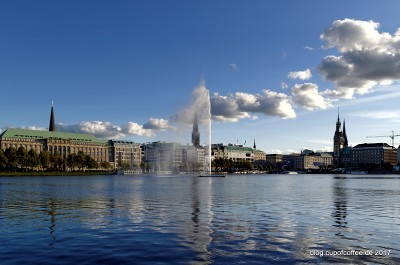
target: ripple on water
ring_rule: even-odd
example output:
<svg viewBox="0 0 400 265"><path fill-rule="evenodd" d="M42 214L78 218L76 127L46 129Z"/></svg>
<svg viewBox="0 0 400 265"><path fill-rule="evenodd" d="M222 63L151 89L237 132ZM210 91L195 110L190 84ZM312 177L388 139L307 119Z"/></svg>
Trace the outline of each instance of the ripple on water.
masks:
<svg viewBox="0 0 400 265"><path fill-rule="evenodd" d="M400 202L400 186L397 178L339 178L328 175L308 175L286 176L279 175L257 176L229 176L225 179L201 179L189 177L159 178L151 177L119 178L115 176L31 178L0 178L0 231L2 236L0 251L1 264L41 264L45 263L66 264L190 264L228 264L247 263L262 264L327 263L390 264L400 263L398 245L400 230L399 214ZM327 256L311 255L310 251L343 250L392 250L391 256Z"/></svg>

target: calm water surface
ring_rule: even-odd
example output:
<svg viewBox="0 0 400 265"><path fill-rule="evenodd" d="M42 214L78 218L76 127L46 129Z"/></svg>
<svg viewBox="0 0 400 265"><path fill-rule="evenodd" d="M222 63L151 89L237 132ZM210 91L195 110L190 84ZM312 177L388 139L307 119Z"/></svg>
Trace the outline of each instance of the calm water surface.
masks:
<svg viewBox="0 0 400 265"><path fill-rule="evenodd" d="M313 263L400 264L400 175L372 176L330 175L239 175L225 178L201 178L186 176L163 177L157 176L12 177L0 177L0 264L239 264L308 264Z"/></svg>

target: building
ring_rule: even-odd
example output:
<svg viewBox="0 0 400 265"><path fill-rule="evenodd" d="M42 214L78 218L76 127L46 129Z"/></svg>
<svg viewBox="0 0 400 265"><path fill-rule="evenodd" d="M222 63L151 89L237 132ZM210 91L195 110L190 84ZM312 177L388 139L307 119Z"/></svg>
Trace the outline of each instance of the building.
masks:
<svg viewBox="0 0 400 265"><path fill-rule="evenodd" d="M307 170L310 169L318 169L325 168L332 165L333 159L332 155L327 153L307 153L294 157L294 168L297 169Z"/></svg>
<svg viewBox="0 0 400 265"><path fill-rule="evenodd" d="M343 150L348 147L348 141L346 132L345 121L343 123L343 131L342 129L339 114L338 112L338 116L336 124L336 128L333 140L333 164L338 167L342 166L344 161L343 162L344 157Z"/></svg>
<svg viewBox="0 0 400 265"><path fill-rule="evenodd" d="M109 140L109 161L113 166L114 168L123 167L135 168L139 168L141 163L141 149L140 145L131 141L113 140Z"/></svg>
<svg viewBox="0 0 400 265"><path fill-rule="evenodd" d="M389 164L393 166L397 165L397 149L385 143L363 143L365 144L360 144L353 147L351 154L352 163L354 167L359 167L365 165L376 165L382 168L385 164Z"/></svg>
<svg viewBox="0 0 400 265"><path fill-rule="evenodd" d="M266 157L266 153L263 151L257 149L253 149L253 165L256 166L265 166L267 164Z"/></svg>
<svg viewBox="0 0 400 265"><path fill-rule="evenodd" d="M222 144L212 144L211 151L212 160L216 158L220 158L231 159L234 161L248 161L252 163L253 163L254 159L254 155L253 148L247 147L242 146L244 145L238 145L228 144L227 146Z"/></svg>
<svg viewBox="0 0 400 265"><path fill-rule="evenodd" d="M54 154L57 152L65 159L71 154L77 154L80 150L86 155L90 156L99 163L109 161L108 154L108 144L107 140L99 139L93 135L87 134L70 133L62 132L49 131L29 130L25 129L9 128L0 135L0 145L3 150L11 147L17 149L21 147L25 148L27 151L34 150L38 154L44 151L48 151L50 155Z"/></svg>
<svg viewBox="0 0 400 265"><path fill-rule="evenodd" d="M266 160L267 164L274 165L272 166L277 166L282 165L283 161L283 159L284 155L280 154L267 154L266 156Z"/></svg>
<svg viewBox="0 0 400 265"><path fill-rule="evenodd" d="M397 163L400 164L400 144L397 150Z"/></svg>
<svg viewBox="0 0 400 265"><path fill-rule="evenodd" d="M66 159L71 154L77 154L80 150L86 155L90 156L98 163L109 161L109 157L108 144L107 140L99 139L92 135L88 134L61 132L57 132L56 129L54 111L54 105L52 102L49 126L49 131L32 130L13 128L9 128L0 135L0 147L4 150L11 147L17 149L21 147L28 151L33 150L38 154L44 151L48 151L51 156L58 152L62 158Z"/></svg>
<svg viewBox="0 0 400 265"><path fill-rule="evenodd" d="M183 158L184 156L184 148L181 144L172 142L165 142L157 141L159 142L146 143L144 146L144 162L148 164L150 172L153 172L159 174L168 174L177 173L181 171L185 166Z"/></svg>
<svg viewBox="0 0 400 265"><path fill-rule="evenodd" d="M199 130L198 123L197 113L195 111L194 116L193 122L192 137L192 143L194 147L200 147L200 134Z"/></svg>
<svg viewBox="0 0 400 265"><path fill-rule="evenodd" d="M228 158L226 157L225 156L225 148L223 144L221 143L217 144L212 144L211 147L211 159L213 160L217 158Z"/></svg>
<svg viewBox="0 0 400 265"><path fill-rule="evenodd" d="M193 172L206 171L206 151L203 147L197 146L199 147L193 146L188 146L190 145L186 146L186 149L183 149L184 154L183 157L183 163L186 164L186 170L184 171Z"/></svg>

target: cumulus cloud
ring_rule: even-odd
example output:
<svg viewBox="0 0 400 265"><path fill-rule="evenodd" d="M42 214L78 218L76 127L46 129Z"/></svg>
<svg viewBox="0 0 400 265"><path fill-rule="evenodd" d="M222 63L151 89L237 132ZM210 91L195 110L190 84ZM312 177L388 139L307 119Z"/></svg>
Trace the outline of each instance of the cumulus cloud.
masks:
<svg viewBox="0 0 400 265"><path fill-rule="evenodd" d="M323 93L318 92L318 85L311 83L305 83L303 84L297 84L293 86L292 91L292 97L295 102L300 105L309 110L320 109L326 109L331 106L331 100L324 98Z"/></svg>
<svg viewBox="0 0 400 265"><path fill-rule="evenodd" d="M225 96L220 95L216 92L211 98L211 112L214 120L226 122L236 122L243 118L254 119L258 118L254 114L262 114L270 116L275 116L283 118L295 118L296 116L295 112L290 102L290 99L287 95L268 90L263 90L262 94L253 94L238 92Z"/></svg>
<svg viewBox="0 0 400 265"><path fill-rule="evenodd" d="M286 83L282 82L281 83L281 88L284 89L285 89L289 87Z"/></svg>
<svg viewBox="0 0 400 265"><path fill-rule="evenodd" d="M44 131L48 130L48 128L33 126L24 126L20 127L21 129L34 130Z"/></svg>
<svg viewBox="0 0 400 265"><path fill-rule="evenodd" d="M292 79L296 79L307 80L311 78L312 77L310 69L305 69L307 70L301 71L289 72L288 77Z"/></svg>
<svg viewBox="0 0 400 265"><path fill-rule="evenodd" d="M387 84L400 79L400 27L394 35L384 32L379 32L379 23L372 21L363 21L351 19L340 20L334 21L331 27L325 30L320 36L321 40L325 41L323 48L327 49L334 48L340 52L339 56L333 55L326 56L317 68L325 79L333 82L336 86L336 90L331 91L331 95L340 98L352 98L355 93L363 94L371 91L374 86L378 84Z"/></svg>
<svg viewBox="0 0 400 265"><path fill-rule="evenodd" d="M143 125L143 129L158 130L164 130L162 131L169 130L174 130L175 128L175 127L169 124L169 121L164 119L150 118L148 122L147 123Z"/></svg>
<svg viewBox="0 0 400 265"><path fill-rule="evenodd" d="M125 125L121 126L123 134L137 135L140 136L151 137L155 136L155 135L154 131L149 129L145 129L143 126L138 124L134 122L129 122Z"/></svg>
<svg viewBox="0 0 400 265"><path fill-rule="evenodd" d="M32 130L47 131L48 129L48 128L33 126L26 126L16 127L10 126L6 126L2 128L0 128L0 133L4 132L5 131L10 128L18 128L23 129Z"/></svg>
<svg viewBox="0 0 400 265"><path fill-rule="evenodd" d="M80 133L85 133L92 134L100 138L109 138L118 139L123 138L129 135L135 135L140 136L151 137L155 136L155 130L160 128L155 128L151 129L147 128L144 128L144 126L134 122L129 122L126 124L118 126L111 123L112 122L96 121L83 121L77 124L58 124L59 131L65 132ZM155 120L163 120L161 119L152 119ZM150 119L149 123L153 122Z"/></svg>

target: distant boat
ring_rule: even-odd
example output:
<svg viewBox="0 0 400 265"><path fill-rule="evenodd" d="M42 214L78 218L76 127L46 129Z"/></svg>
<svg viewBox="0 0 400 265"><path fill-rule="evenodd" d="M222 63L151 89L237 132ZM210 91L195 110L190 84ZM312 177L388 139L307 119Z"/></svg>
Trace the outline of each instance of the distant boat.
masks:
<svg viewBox="0 0 400 265"><path fill-rule="evenodd" d="M298 174L298 172L294 171L285 171L284 174Z"/></svg>

